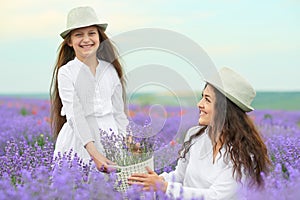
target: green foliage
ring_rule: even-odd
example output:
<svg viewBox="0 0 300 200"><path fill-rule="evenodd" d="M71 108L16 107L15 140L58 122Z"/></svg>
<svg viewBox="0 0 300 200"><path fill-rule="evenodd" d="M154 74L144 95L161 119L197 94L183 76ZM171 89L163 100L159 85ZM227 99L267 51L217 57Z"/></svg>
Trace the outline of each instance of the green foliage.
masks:
<svg viewBox="0 0 300 200"><path fill-rule="evenodd" d="M285 165L286 164L282 163L281 166L283 177L288 180L289 178L289 174L288 170Z"/></svg>
<svg viewBox="0 0 300 200"><path fill-rule="evenodd" d="M273 163L275 163L276 159L274 154L273 154L269 156L271 157L270 158Z"/></svg>
<svg viewBox="0 0 300 200"><path fill-rule="evenodd" d="M265 114L264 117L264 119L271 119L272 121L273 118L271 114Z"/></svg>
<svg viewBox="0 0 300 200"><path fill-rule="evenodd" d="M45 137L44 134L39 134L38 136L34 137L30 140L26 134L24 134L25 141L27 141L27 144L33 147L36 145L34 144L36 144L41 147L43 148L44 144L45 146L46 140L51 141L52 139L53 138Z"/></svg>
<svg viewBox="0 0 300 200"><path fill-rule="evenodd" d="M29 114L29 113L26 108L22 107L20 111L20 114L23 116L25 116Z"/></svg>
<svg viewBox="0 0 300 200"><path fill-rule="evenodd" d="M36 141L38 145L39 146L43 147L45 143L45 139L43 134L40 134L36 139Z"/></svg>
<svg viewBox="0 0 300 200"><path fill-rule="evenodd" d="M17 184L17 180L15 175L12 175L11 177L11 181L12 185L16 185Z"/></svg>

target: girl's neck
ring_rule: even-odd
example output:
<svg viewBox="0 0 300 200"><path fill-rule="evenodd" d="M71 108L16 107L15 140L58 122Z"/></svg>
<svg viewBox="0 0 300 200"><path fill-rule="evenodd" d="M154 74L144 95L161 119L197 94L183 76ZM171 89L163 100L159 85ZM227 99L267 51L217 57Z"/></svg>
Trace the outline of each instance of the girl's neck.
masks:
<svg viewBox="0 0 300 200"><path fill-rule="evenodd" d="M95 70L99 63L97 59L90 61L84 63L88 66L90 66L88 67L92 70Z"/></svg>
<svg viewBox="0 0 300 200"><path fill-rule="evenodd" d="M97 58L95 55L94 57L90 57L82 59L83 58L79 58L77 57L79 60L89 67L90 70L94 77L96 74L96 69L99 63Z"/></svg>
<svg viewBox="0 0 300 200"><path fill-rule="evenodd" d="M97 56L93 57L81 58L77 57L77 58L91 69L96 69L96 67L97 67L99 63L97 58L95 57Z"/></svg>

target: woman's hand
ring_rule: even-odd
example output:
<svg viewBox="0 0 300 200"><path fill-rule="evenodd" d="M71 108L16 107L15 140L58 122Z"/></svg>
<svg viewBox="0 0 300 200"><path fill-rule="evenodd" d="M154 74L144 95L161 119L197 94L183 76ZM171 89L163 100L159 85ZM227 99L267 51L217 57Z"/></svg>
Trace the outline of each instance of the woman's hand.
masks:
<svg viewBox="0 0 300 200"><path fill-rule="evenodd" d="M133 184L142 186L144 191L156 191L160 190L161 191L166 192L167 186L168 186L168 182L165 181L163 177L158 176L155 172L148 167L146 167L148 174L140 173L135 173L131 175L128 179L128 184L133 185Z"/></svg>
<svg viewBox="0 0 300 200"><path fill-rule="evenodd" d="M94 142L89 142L85 147L92 158L98 170L104 172L108 172L106 173L112 172L116 170L115 168L111 167L111 165L116 165L116 164L108 159L99 152L96 148L94 144Z"/></svg>

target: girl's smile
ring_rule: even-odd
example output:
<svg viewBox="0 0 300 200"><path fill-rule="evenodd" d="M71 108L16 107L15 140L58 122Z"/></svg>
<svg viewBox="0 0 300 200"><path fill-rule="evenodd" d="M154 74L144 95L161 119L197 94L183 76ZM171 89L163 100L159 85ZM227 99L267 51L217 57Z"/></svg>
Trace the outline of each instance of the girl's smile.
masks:
<svg viewBox="0 0 300 200"><path fill-rule="evenodd" d="M100 44L99 35L97 28L94 26L90 26L88 27L80 28L75 30L71 32L71 41L69 42L69 46L73 47L74 50L77 58L82 61L83 61L88 58L92 57L96 57L96 53L98 48Z"/></svg>

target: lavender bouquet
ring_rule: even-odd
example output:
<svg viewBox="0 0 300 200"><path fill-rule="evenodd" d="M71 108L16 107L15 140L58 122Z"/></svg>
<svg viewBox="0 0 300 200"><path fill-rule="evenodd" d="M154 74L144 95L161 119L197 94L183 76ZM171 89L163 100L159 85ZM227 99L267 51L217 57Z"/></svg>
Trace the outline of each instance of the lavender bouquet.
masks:
<svg viewBox="0 0 300 200"><path fill-rule="evenodd" d="M101 138L101 142L103 146L105 153L106 157L117 164L117 165L113 167L117 169L117 181L115 187L118 191L125 191L130 187L127 183L127 178L133 173L147 173L145 167L147 166L154 170L154 160L153 155L154 151L155 139L152 135L152 130L150 124L146 124L142 126L137 125L131 122L127 128L127 132L126 135L116 135L113 131L107 132L100 129Z"/></svg>

